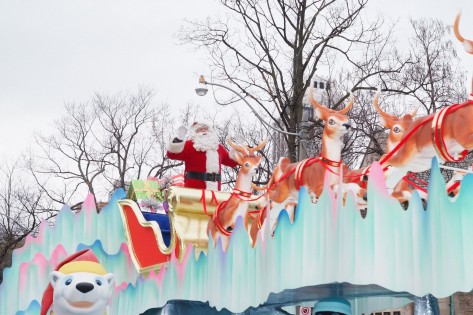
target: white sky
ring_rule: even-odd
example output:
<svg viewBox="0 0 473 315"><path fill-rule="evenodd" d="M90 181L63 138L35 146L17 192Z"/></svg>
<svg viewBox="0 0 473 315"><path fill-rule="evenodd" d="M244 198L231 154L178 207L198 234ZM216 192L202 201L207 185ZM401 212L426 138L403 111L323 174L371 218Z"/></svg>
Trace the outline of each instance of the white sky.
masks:
<svg viewBox="0 0 473 315"><path fill-rule="evenodd" d="M194 89L199 73L208 74L205 65L206 61L204 53L196 54L188 47L178 45L174 36L185 19L202 19L217 11L218 4L211 0L183 0L179 1L141 0L127 1L116 0L0 0L0 157L14 158L28 145L34 132L47 131L55 120L64 112L64 102L87 102L95 92L113 93L136 90L141 85L156 89L155 101L166 102L173 106L179 106L189 103L213 103L212 99L203 100L195 96ZM464 36L473 39L473 0L370 0L369 6L373 13L379 12L392 19L400 18L404 24L410 16L438 18L451 25L457 10L462 9L461 31ZM464 57L466 70L473 71L473 57L459 50L459 55Z"/></svg>

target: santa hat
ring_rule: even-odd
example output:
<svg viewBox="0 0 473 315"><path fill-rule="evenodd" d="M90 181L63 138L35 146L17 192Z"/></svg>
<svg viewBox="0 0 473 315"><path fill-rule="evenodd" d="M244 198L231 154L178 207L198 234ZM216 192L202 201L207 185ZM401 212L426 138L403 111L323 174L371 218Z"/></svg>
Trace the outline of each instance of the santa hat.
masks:
<svg viewBox="0 0 473 315"><path fill-rule="evenodd" d="M196 120L191 124L191 128L194 132L198 129L203 127L207 127L210 130L212 130L212 123L206 120Z"/></svg>
<svg viewBox="0 0 473 315"><path fill-rule="evenodd" d="M104 275L107 273L105 269L99 262L93 251L89 249L86 249L75 253L69 256L56 266L55 270L64 274L69 274L77 272L86 272L95 274L100 275ZM41 310L40 315L46 315L53 302L53 292L54 290L50 282L43 294L41 305Z"/></svg>

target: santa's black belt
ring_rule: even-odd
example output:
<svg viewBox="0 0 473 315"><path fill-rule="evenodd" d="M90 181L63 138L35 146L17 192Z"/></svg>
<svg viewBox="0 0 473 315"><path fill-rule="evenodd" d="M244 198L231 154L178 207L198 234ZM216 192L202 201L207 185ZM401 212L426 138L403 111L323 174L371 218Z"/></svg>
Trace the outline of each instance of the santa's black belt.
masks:
<svg viewBox="0 0 473 315"><path fill-rule="evenodd" d="M193 172L186 172L185 177L187 179L195 179L203 181L212 181L214 182L221 181L221 174L217 173L213 173Z"/></svg>

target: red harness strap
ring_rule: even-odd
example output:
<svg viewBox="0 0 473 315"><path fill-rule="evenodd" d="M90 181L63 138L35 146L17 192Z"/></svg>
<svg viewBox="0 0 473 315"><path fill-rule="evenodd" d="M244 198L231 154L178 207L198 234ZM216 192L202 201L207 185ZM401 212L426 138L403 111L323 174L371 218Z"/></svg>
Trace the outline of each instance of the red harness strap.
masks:
<svg viewBox="0 0 473 315"><path fill-rule="evenodd" d="M219 219L218 215L222 209L224 209L228 201L233 197L237 198L246 202L253 201L257 200L263 196L263 195L258 196L257 198L249 199L242 199L242 197L249 198L252 196L252 192L247 192L234 188L234 190L230 196L227 200L218 205L212 217L212 219L214 223L217 228L222 234L226 236L230 236L231 232L226 230L224 226L221 223ZM260 212L261 211L257 210L255 211L249 211L248 210L247 215L254 219L256 218L252 216L252 214Z"/></svg>
<svg viewBox="0 0 473 315"><path fill-rule="evenodd" d="M318 162L322 162L323 166L329 171L334 174L340 175L329 168L328 169L328 165L338 167L341 165L341 161L334 161L329 159L322 156L323 157L314 157L306 159L300 162L296 167L296 168L289 171L285 173L281 178L274 182L271 186L267 188L268 192L270 190L280 182L284 180L295 172L295 186L298 191L302 185L302 176L304 169L313 164Z"/></svg>
<svg viewBox="0 0 473 315"><path fill-rule="evenodd" d="M201 201L203 208L205 214L210 217L211 215L208 214L207 209L206 200L205 196L206 190L202 189L201 191L202 191L201 199L198 201ZM210 202L216 202L214 203L218 206L219 205L214 191L213 190L211 191L212 197Z"/></svg>
<svg viewBox="0 0 473 315"><path fill-rule="evenodd" d="M340 167L342 163L341 161L337 161L331 160L321 155L320 158L321 162L322 162L326 165L336 167Z"/></svg>
<svg viewBox="0 0 473 315"><path fill-rule="evenodd" d="M299 163L298 164L296 167L295 172L295 184L296 190L300 190L300 186L302 186L302 175L303 171L308 165L313 164L309 162L311 162L312 158L307 158L309 159L305 159Z"/></svg>
<svg viewBox="0 0 473 315"><path fill-rule="evenodd" d="M452 186L448 187L447 192L449 194L455 190L460 184L460 181L456 181Z"/></svg>
<svg viewBox="0 0 473 315"><path fill-rule="evenodd" d="M417 177L412 173L408 173L410 174L405 175L402 179L412 186L416 189L424 192L425 194L427 191L427 189L426 189L417 183L418 182L423 185L427 187L428 183Z"/></svg>
<svg viewBox="0 0 473 315"><path fill-rule="evenodd" d="M445 116L449 113L457 109L463 105L455 104L444 108L440 111L435 114L432 123L432 129L431 134L434 147L438 155L444 160L448 162L456 162L460 161L464 159L468 153L468 149L461 152L458 158L453 157L449 152L445 142L443 126Z"/></svg>
<svg viewBox="0 0 473 315"><path fill-rule="evenodd" d="M259 209L255 210L252 210L247 212L247 216L251 218L252 220L256 220L257 216L260 214L261 210L257 210Z"/></svg>
<svg viewBox="0 0 473 315"><path fill-rule="evenodd" d="M247 192L240 190L236 188L235 189L234 187L233 194L241 196L246 198L250 198L252 194L251 192Z"/></svg>

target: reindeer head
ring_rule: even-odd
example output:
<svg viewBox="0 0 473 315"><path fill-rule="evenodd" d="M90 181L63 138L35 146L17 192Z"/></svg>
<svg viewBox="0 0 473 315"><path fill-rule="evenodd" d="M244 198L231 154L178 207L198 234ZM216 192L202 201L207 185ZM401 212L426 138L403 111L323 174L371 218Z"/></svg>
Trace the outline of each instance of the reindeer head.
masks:
<svg viewBox="0 0 473 315"><path fill-rule="evenodd" d="M384 127L389 129L389 135L387 141L387 146L386 151L388 152L392 150L401 140L405 133L407 129L412 123L417 112L417 107L411 114L407 114L401 117L391 115L383 111L379 106L379 98L381 91L379 86L378 89L373 100L373 104L376 110L380 116L381 123Z"/></svg>
<svg viewBox="0 0 473 315"><path fill-rule="evenodd" d="M473 41L466 39L462 37L459 31L459 23L461 14L462 13L458 12L455 18L453 29L455 35L458 40L462 43L464 48L467 53L473 54Z"/></svg>
<svg viewBox="0 0 473 315"><path fill-rule="evenodd" d="M347 132L350 127L349 121L349 117L346 115L350 110L353 104L354 100L353 94L351 94L350 100L348 104L344 109L337 111L330 109L325 106L320 104L314 99L313 94L313 88L311 87L308 92L309 96L309 100L316 109L316 114L318 117L326 122L324 129L324 136L331 138L336 138L340 139Z"/></svg>
<svg viewBox="0 0 473 315"><path fill-rule="evenodd" d="M263 141L255 147L251 148L245 145L238 145L233 142L230 138L227 138L227 142L236 152L235 159L241 167L240 170L243 174L248 174L252 176L255 174L258 167L261 161L262 155L259 154L255 155L255 153L263 148L266 144L267 140Z"/></svg>

